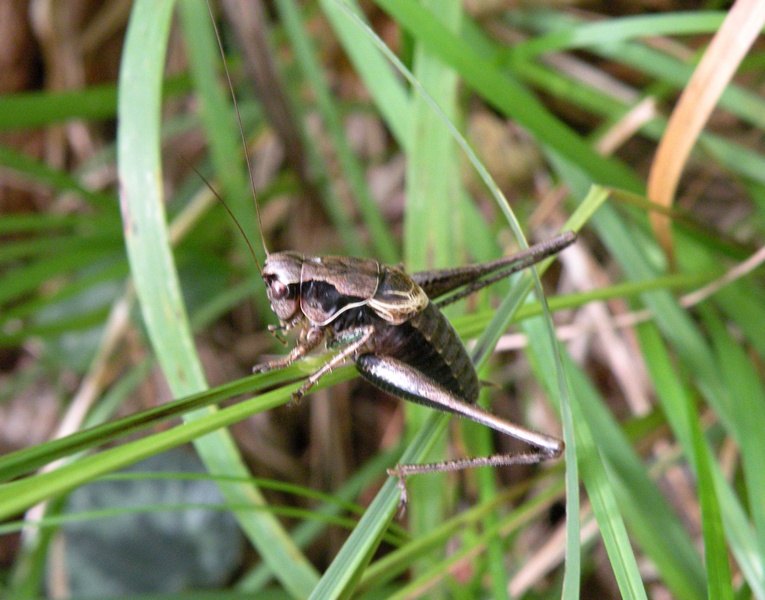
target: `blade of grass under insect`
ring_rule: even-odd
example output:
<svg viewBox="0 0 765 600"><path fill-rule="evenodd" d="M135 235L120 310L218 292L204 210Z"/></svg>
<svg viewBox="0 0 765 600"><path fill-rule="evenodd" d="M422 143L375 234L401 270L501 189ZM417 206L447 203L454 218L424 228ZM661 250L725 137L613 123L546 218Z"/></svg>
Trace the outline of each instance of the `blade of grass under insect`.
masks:
<svg viewBox="0 0 765 600"><path fill-rule="evenodd" d="M133 6L124 49L120 76L119 99L118 162L125 237L138 299L152 345L173 393L179 396L204 390L206 384L190 331L169 242L163 209L159 147L162 74L173 4L171 0L141 0ZM259 548L262 558L273 566L285 588L298 597L306 595L316 582L315 570L295 546L276 519L264 511L235 514L249 539ZM195 442L202 460L213 474L246 476L248 472L228 432L219 431ZM252 502L262 506L266 502L254 487L232 483L219 486L231 505ZM201 415L188 415L192 419Z"/></svg>
<svg viewBox="0 0 765 600"><path fill-rule="evenodd" d="M338 160L370 235L374 256L383 263L396 264L400 261L396 244L369 189L362 166L352 150L344 129L340 110L334 99L310 38L304 26L299 7L294 0L277 0L276 5L282 23L289 38L298 63L315 96L318 109L337 154Z"/></svg>
<svg viewBox="0 0 765 600"><path fill-rule="evenodd" d="M66 492L101 475L108 473L168 449L193 441L203 435L235 423L256 413L271 409L288 401L297 384L292 384L194 420L170 430L90 456L51 472L35 475L0 487L0 519L10 516L40 501ZM53 458L66 455L93 445L94 433L108 432L128 418L11 454L2 458L3 472L16 467L18 472L28 472L31 462L42 460L36 464L47 464ZM211 400L219 401L219 396L231 397L234 387L222 393L216 393L212 399L210 391L186 400L192 404L204 399L206 404ZM350 367L333 372L325 378L328 385L333 385L352 376ZM239 387L251 379L234 383ZM258 500L256 494L246 502ZM135 418L141 418L146 413L142 413ZM105 441L106 434L99 442ZM324 379L319 386L325 385ZM55 450L63 447L64 451Z"/></svg>
<svg viewBox="0 0 765 600"><path fill-rule="evenodd" d="M147 357L136 364L124 375L111 386L87 416L83 423L83 430L96 427L109 421L129 397L133 395L138 387L151 372L151 360Z"/></svg>
<svg viewBox="0 0 765 600"><path fill-rule="evenodd" d="M145 471L130 470L99 477L98 482L153 481L165 480L182 481L240 481L244 483L256 483L261 487L294 497L300 502L315 502L323 504L315 509L305 509L280 506L258 507L247 504L234 507L228 504L208 505L219 510L267 510L279 515L303 520L300 530L318 532L332 524L349 530L356 524L352 518L335 516L342 512L358 515L363 514L363 507L353 504L350 500L342 501L337 497L300 486L267 479L250 477L243 480L232 477L215 477L199 472ZM88 515L98 518L126 512L139 515L144 508L150 511L175 510L199 506L195 504L185 503L181 504L158 504L125 508L108 508L74 514L47 516L41 520L35 520L33 524L49 527L63 523L87 520ZM370 480L378 477L382 459L388 464L392 464L393 453L383 453L365 465L363 469L343 487L342 494L351 497L369 484ZM408 534L393 527L389 534L385 536L386 542L394 546L399 546L408 540ZM24 528L25 521L12 521L0 524L0 536ZM258 570L267 572L267 567L261 563ZM294 534L299 535L297 528Z"/></svg>
<svg viewBox="0 0 765 600"><path fill-rule="evenodd" d="M162 405L61 438L19 450L0 457L0 481L6 481L28 473L53 461L142 430L173 418L177 418L190 411L212 405L234 396L255 391L273 385L274 381L265 380L261 383L254 384L252 377L179 399L171 403Z"/></svg>
<svg viewBox="0 0 765 600"><path fill-rule="evenodd" d="M292 385L262 395L185 423L168 430L88 456L58 469L8 483L0 487L0 519L6 518L50 497L60 495L98 476L106 474L168 449L193 441L203 435L236 422L258 412L264 411L287 402L291 391L298 386ZM246 502L257 502L258 492L252 493L251 485L242 486ZM247 473L242 478L247 479Z"/></svg>
<svg viewBox="0 0 765 600"><path fill-rule="evenodd" d="M43 500L66 492L95 478L131 464L147 457L195 440L200 437L259 413L286 403L300 384L291 384L205 415L163 432L91 455L53 471L41 473L0 486L0 520L18 513ZM329 374L317 386L334 385L353 376L351 368L343 368ZM244 502L256 502L260 494L249 484L242 487L245 495ZM239 481L247 481L250 475L220 474L220 481L233 478ZM39 454L30 448L13 454L33 458ZM85 432L62 438L62 442L71 438L77 441ZM58 441L47 443L57 448ZM75 451L83 448L78 444ZM19 467L25 472L26 465Z"/></svg>

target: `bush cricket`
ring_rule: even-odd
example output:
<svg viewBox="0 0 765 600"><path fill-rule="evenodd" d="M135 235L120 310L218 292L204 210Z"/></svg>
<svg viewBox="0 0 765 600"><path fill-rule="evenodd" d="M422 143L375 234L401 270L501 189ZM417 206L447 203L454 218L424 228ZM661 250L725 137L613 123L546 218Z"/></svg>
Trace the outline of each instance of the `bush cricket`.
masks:
<svg viewBox="0 0 765 600"><path fill-rule="evenodd" d="M258 264L270 304L280 323L272 332L297 330L298 342L286 356L254 367L254 374L287 367L324 343L328 349L338 350L292 394L296 402L325 375L348 360L353 360L360 375L377 387L394 396L466 418L527 443L534 449L530 452L461 459L425 464L400 464L387 472L398 478L401 508L407 504L406 477L417 473L458 470L473 467L536 463L559 457L565 448L563 442L557 438L531 431L500 418L477 405L480 384L476 371L465 347L440 308L561 251L576 241L575 233L567 232L508 257L481 264L407 274L402 268L384 265L372 259L335 256L313 256L288 251L271 253L267 250L258 208L257 217L266 258L263 265ZM224 66L246 155L246 143L232 83L224 60ZM222 203L245 238L244 230L221 198ZM253 196L255 191L250 163L246 159ZM221 54L223 50L216 25L216 34Z"/></svg>
<svg viewBox="0 0 765 600"><path fill-rule="evenodd" d="M529 453L497 455L426 464L399 464L388 473L398 477L402 506L406 503L405 477L417 473L463 469L471 467L534 463L561 456L564 446L562 440L531 431L504 420L477 406L480 385L477 374L465 347L440 308L560 251L575 241L575 234L567 232L508 257L477 265L407 274L398 267L383 265L372 259L331 256L312 256L291 252L267 253L262 273L271 307L279 318L282 330L298 329L298 342L288 355L253 368L255 373L286 367L323 343L339 352L306 379L292 397L297 401L323 376L347 360L353 360L361 376L379 388L397 397L469 419L527 443L537 450Z"/></svg>

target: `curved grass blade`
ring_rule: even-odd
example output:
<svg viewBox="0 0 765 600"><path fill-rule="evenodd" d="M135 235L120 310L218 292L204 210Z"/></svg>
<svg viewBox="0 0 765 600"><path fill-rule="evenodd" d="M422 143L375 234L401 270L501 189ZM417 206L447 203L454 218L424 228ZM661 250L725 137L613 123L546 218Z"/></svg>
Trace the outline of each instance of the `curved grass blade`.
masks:
<svg viewBox="0 0 765 600"><path fill-rule="evenodd" d="M163 68L173 4L171 0L139 0L133 7L125 44L120 75L118 158L121 199L126 242L137 294L148 333L159 362L174 394L183 396L206 389L204 374L194 346L171 250L164 214L160 154L160 117ZM248 537L279 576L283 586L296 596L305 596L317 581L314 569L292 542L276 519L264 511L236 514ZM212 474L246 477L248 472L228 432L218 431L195 442L201 458ZM220 488L230 505L252 502L262 505L266 502L254 486L221 482ZM202 415L193 414L186 418L192 421Z"/></svg>

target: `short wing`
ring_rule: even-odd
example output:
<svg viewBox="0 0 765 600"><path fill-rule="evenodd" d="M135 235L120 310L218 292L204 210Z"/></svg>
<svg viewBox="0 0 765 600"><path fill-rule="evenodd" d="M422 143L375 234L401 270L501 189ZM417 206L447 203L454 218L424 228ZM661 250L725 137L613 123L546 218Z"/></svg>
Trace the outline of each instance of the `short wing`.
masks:
<svg viewBox="0 0 765 600"><path fill-rule="evenodd" d="M368 306L372 309L382 318L392 324L399 324L404 322L423 311L429 303L429 298L419 285L409 276L398 268L383 266L381 273L377 290L373 298L368 302Z"/></svg>

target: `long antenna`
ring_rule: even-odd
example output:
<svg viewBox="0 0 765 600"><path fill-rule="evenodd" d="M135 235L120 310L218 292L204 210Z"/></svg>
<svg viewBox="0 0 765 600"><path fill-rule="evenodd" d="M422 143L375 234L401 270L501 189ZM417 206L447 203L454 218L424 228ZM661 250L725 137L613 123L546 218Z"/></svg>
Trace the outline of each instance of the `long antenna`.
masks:
<svg viewBox="0 0 765 600"><path fill-rule="evenodd" d="M232 99L238 124L250 186L256 210L259 231L262 245L265 255L269 255L264 236L262 222L258 204L254 178L249 158L247 147L241 116L229 71L225 58L225 54L220 35L215 19L211 5L209 0L207 0L207 6L216 38L221 57L226 78ZM243 229L236 219L227 205L221 200L225 208L235 221L237 226L246 239ZM258 269L262 272L260 262L256 259ZM247 245L252 249L248 240Z"/></svg>
<svg viewBox="0 0 765 600"><path fill-rule="evenodd" d="M262 268L259 260L253 248L247 235L243 229L240 223L228 205L202 173L192 164L186 161L188 165L205 184L219 201L231 218L240 232L262 276Z"/></svg>

